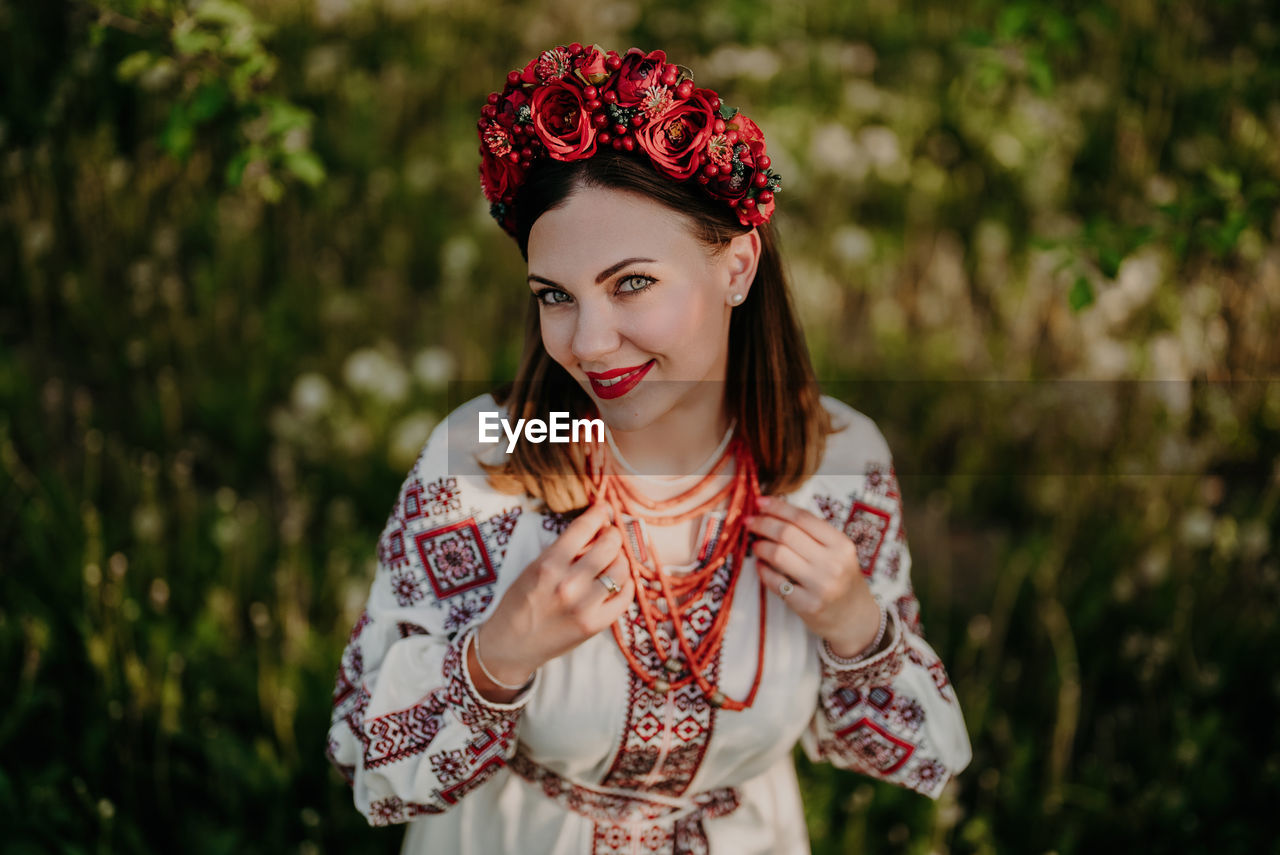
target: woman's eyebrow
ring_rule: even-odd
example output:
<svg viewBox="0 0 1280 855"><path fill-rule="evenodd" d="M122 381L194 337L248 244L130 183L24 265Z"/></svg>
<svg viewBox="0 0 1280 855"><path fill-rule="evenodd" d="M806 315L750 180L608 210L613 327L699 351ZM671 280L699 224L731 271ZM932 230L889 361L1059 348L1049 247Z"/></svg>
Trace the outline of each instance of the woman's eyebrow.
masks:
<svg viewBox="0 0 1280 855"><path fill-rule="evenodd" d="M610 276L627 265L633 263L656 263L655 259L632 257L617 262L604 270L597 275L595 280L596 284L601 284ZM536 281L554 287L560 287L560 285L554 281L531 273L527 278L527 281Z"/></svg>

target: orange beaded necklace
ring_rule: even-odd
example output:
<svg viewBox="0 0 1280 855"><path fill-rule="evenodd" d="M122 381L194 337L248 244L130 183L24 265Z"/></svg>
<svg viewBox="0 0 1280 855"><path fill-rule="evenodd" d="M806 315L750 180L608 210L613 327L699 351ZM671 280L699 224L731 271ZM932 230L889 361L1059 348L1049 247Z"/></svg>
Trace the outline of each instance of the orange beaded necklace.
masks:
<svg viewBox="0 0 1280 855"><path fill-rule="evenodd" d="M695 681L713 706L735 711L747 709L754 701L762 678L765 646L766 589L762 580L759 585L759 625L756 673L748 695L742 700L728 699L706 675L721 650L734 594L748 546L747 517L756 512L760 490L755 462L745 441L736 434L712 467L693 486L670 498L653 501L632 489L618 471L615 459L600 443L587 456L590 492L613 509L615 521L622 522L625 515L658 525L676 525L715 509L727 499L723 528L710 555L702 558L698 567L685 574L673 576L664 571L646 531L643 556L639 542L624 536L624 549L635 585L637 607L664 671L655 675L639 660L623 637L619 620L613 624L614 637L633 672L655 692L662 694ZM688 614L699 604L723 562L731 559L730 575L723 600L711 624L693 646L683 630ZM729 483L682 512L665 515L661 512L696 500L733 459L736 468ZM673 633L683 663L674 650L666 650L657 626L667 616L672 622Z"/></svg>

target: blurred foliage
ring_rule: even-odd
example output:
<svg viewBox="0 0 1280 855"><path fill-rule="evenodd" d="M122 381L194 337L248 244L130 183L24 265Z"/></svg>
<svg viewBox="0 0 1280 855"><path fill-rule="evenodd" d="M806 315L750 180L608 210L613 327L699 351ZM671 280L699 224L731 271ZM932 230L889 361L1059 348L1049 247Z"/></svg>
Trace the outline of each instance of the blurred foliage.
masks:
<svg viewBox="0 0 1280 855"><path fill-rule="evenodd" d="M507 379L518 356L525 299L519 253L489 219L476 177L475 113L507 71L554 42L661 47L761 123L785 185L776 220L816 364L829 389L876 419L888 436L901 477L926 635L947 663L971 731L976 759L938 801L798 758L815 852L1279 851L1265 819L1280 789L1277 532L1280 528L1280 7L1265 0L1086 0L1074 3L821 0L523 4L404 0L0 2L0 661L11 685L0 721L0 819L6 851L396 851L401 834L369 830L323 755L334 669L373 572L373 544L401 479L459 382Z"/></svg>

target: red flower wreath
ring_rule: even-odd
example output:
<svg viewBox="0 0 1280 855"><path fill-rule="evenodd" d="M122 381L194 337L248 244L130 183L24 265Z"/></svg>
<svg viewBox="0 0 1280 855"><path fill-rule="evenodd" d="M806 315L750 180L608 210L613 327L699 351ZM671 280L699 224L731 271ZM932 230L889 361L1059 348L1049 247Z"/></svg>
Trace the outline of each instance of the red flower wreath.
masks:
<svg viewBox="0 0 1280 855"><path fill-rule="evenodd" d="M690 70L667 62L664 51L645 52L633 47L624 55L576 43L544 50L521 70L510 71L504 91L490 94L479 119L481 185L493 216L505 230L514 235L512 205L532 163L543 157L569 162L593 156L601 146L644 153L658 171L678 181L696 180L709 195L733 207L742 225L757 226L770 221L782 177L771 170L763 134L756 123L724 104L713 90L694 87Z"/></svg>

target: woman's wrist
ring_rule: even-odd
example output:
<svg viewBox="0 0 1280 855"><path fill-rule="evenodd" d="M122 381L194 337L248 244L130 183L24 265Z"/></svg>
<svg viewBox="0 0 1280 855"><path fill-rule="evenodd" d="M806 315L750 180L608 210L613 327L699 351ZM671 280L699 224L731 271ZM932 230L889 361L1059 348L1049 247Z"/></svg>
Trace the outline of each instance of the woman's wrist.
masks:
<svg viewBox="0 0 1280 855"><path fill-rule="evenodd" d="M486 699L496 703L509 703L532 684L537 669L506 661L500 654L490 648L482 655L482 634L488 624L482 624L472 634L468 649L467 666L477 691Z"/></svg>
<svg viewBox="0 0 1280 855"><path fill-rule="evenodd" d="M823 643L832 659L842 664L851 664L875 654L883 646L888 627L887 613L874 597L869 597L868 609L875 609L872 613L853 622L860 630L859 635L850 639L834 638L824 639Z"/></svg>

